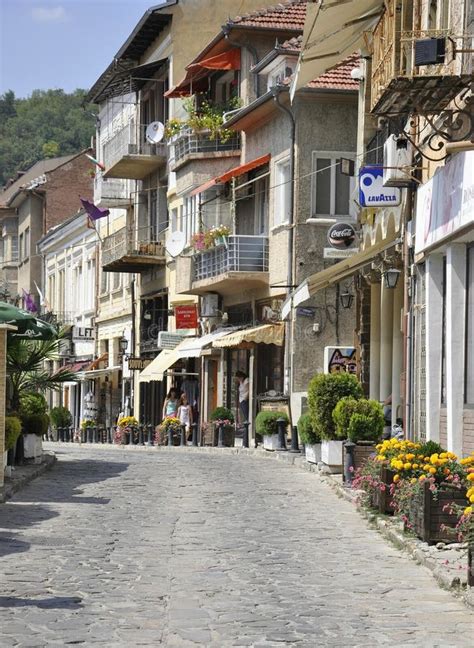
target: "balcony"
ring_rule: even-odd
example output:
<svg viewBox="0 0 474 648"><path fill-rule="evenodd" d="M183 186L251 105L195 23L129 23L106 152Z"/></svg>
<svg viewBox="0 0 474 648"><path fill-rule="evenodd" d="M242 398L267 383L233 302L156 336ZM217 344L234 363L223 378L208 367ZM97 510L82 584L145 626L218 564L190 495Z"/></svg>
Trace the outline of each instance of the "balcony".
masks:
<svg viewBox="0 0 474 648"><path fill-rule="evenodd" d="M165 250L163 244L154 237L150 236L150 229L146 228L137 232L125 227L115 233L105 238L102 243L102 267L104 271L111 272L138 273L148 271L152 265L163 265L165 262Z"/></svg>
<svg viewBox="0 0 474 648"><path fill-rule="evenodd" d="M258 236L237 235L228 237L226 246L222 245L195 255L191 288L187 293L199 295L211 291L223 294L233 294L243 290L265 286L268 282L268 237Z"/></svg>
<svg viewBox="0 0 474 648"><path fill-rule="evenodd" d="M104 178L121 178L142 180L167 162L167 146L162 142L155 144L151 144L145 139L146 125L136 125L134 121L130 122L115 132L111 139L103 144L103 159L106 169L103 175Z"/></svg>
<svg viewBox="0 0 474 648"><path fill-rule="evenodd" d="M371 104L371 111L376 114L402 114L414 112L434 112L446 108L453 98L469 85L471 77L463 60L462 51L470 45L466 36L453 30L413 29L419 17L419 0L388 0L384 3L386 8L373 33L373 50L371 84L372 89ZM440 43L445 52L441 49L439 57L439 63L426 65L415 65L415 42L426 39L440 39Z"/></svg>
<svg viewBox="0 0 474 648"><path fill-rule="evenodd" d="M97 172L94 181L94 204L103 208L125 208L129 206L131 201L130 199L132 190L130 181L116 178L104 178L103 173Z"/></svg>
<svg viewBox="0 0 474 648"><path fill-rule="evenodd" d="M174 147L174 165L173 170L175 171L188 162L192 160L200 159L234 157L240 155L241 142L239 134L235 134L224 141L219 138L211 138L208 132L196 133L189 129L179 134L173 141Z"/></svg>

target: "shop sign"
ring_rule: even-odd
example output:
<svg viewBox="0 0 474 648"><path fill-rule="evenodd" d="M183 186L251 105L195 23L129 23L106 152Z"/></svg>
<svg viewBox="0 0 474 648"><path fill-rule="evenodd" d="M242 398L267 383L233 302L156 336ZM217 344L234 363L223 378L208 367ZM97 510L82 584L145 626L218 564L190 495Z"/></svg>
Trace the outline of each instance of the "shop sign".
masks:
<svg viewBox="0 0 474 648"><path fill-rule="evenodd" d="M176 329L196 329L198 326L197 308L196 305L189 305L185 306L174 306L175 318L175 323Z"/></svg>
<svg viewBox="0 0 474 648"><path fill-rule="evenodd" d="M401 201L401 190L396 187L383 186L383 166L367 166L361 168L359 174L359 202L362 207L382 207L399 205Z"/></svg>
<svg viewBox="0 0 474 648"><path fill-rule="evenodd" d="M337 259L348 258L352 256L358 252L360 248L356 247L347 249L340 249L328 248L324 247L323 250L323 258L333 259Z"/></svg>
<svg viewBox="0 0 474 648"><path fill-rule="evenodd" d="M310 317L314 317L315 313L316 313L316 309L312 307L297 307L296 312L297 316Z"/></svg>
<svg viewBox="0 0 474 648"><path fill-rule="evenodd" d="M128 364L128 368L130 371L135 370L141 371L147 367L150 364L151 360L150 358L130 357L127 358Z"/></svg>
<svg viewBox="0 0 474 648"><path fill-rule="evenodd" d="M327 238L328 242L332 248L345 250L353 244L356 238L356 233L354 228L350 223L338 222L331 226L328 231Z"/></svg>
<svg viewBox="0 0 474 648"><path fill-rule="evenodd" d="M72 333L72 342L83 342L94 341L95 337L95 332L94 328L73 326Z"/></svg>
<svg viewBox="0 0 474 648"><path fill-rule="evenodd" d="M328 374L339 373L344 373L357 374L357 366L356 349L353 347L343 347L327 346L324 350L324 373Z"/></svg>
<svg viewBox="0 0 474 648"><path fill-rule="evenodd" d="M469 225L474 223L474 151L466 151L455 156L443 167L439 169L433 177L418 189L416 203L416 230L415 253L419 253Z"/></svg>

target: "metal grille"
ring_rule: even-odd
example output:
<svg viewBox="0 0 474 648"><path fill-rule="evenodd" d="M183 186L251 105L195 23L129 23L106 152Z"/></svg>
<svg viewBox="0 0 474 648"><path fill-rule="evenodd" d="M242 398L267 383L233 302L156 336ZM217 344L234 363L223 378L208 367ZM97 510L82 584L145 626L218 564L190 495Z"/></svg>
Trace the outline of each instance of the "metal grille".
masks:
<svg viewBox="0 0 474 648"><path fill-rule="evenodd" d="M103 147L103 161L106 168L112 167L118 160L127 155L156 155L166 158L166 145L162 142L155 144L151 144L147 141L145 136L147 125L138 125L132 120L114 134L112 138L105 143Z"/></svg>
<svg viewBox="0 0 474 648"><path fill-rule="evenodd" d="M174 140L174 150L175 162L192 153L207 153L227 151L239 151L241 146L240 135L236 134L224 141L217 137L211 138L210 133L201 133L197 134L189 130L182 134Z"/></svg>
<svg viewBox="0 0 474 648"><path fill-rule="evenodd" d="M268 272L268 237L238 235L240 236L229 236L226 244L206 251L195 256L194 263L194 282L214 277L227 272Z"/></svg>
<svg viewBox="0 0 474 648"><path fill-rule="evenodd" d="M125 227L104 239L102 245L102 265L105 266L127 256L145 256L160 257L165 255L163 244L161 242L154 240L150 233L150 228L143 228L135 232L131 231Z"/></svg>

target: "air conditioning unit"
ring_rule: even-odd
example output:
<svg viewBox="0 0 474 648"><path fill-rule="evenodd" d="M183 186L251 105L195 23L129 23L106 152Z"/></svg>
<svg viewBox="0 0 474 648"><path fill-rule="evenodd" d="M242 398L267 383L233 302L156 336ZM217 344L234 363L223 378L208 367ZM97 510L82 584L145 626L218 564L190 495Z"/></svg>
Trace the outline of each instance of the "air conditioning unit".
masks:
<svg viewBox="0 0 474 648"><path fill-rule="evenodd" d="M412 181L411 174L411 169L413 158L413 148L410 142L402 135L400 136L390 135L384 145L383 186L406 186L410 185Z"/></svg>
<svg viewBox="0 0 474 648"><path fill-rule="evenodd" d="M219 295L216 293L209 293L201 297L200 310L200 314L202 318L210 317L214 317L218 315L219 307Z"/></svg>
<svg viewBox="0 0 474 648"><path fill-rule="evenodd" d="M70 340L66 339L61 339L59 342L59 351L58 355L61 357L67 357L71 355L71 350L72 344Z"/></svg>
<svg viewBox="0 0 474 648"><path fill-rule="evenodd" d="M446 50L446 38L429 38L427 39L420 39L415 41L415 66L431 65L433 64L438 65L444 63Z"/></svg>

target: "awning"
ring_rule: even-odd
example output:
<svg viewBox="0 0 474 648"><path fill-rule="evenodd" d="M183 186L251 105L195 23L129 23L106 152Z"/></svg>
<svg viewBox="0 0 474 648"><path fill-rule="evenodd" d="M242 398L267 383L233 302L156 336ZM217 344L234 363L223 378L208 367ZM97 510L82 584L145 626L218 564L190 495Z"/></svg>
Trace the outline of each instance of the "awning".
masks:
<svg viewBox="0 0 474 648"><path fill-rule="evenodd" d="M364 47L364 32L372 30L382 12L384 5L383 0L347 0L343 2L332 0L321 0L317 3L307 3L305 25L303 35L302 49L291 88L292 99L295 92L320 76L358 49Z"/></svg>
<svg viewBox="0 0 474 648"><path fill-rule="evenodd" d="M284 302L281 313L282 319L286 319L290 312L291 306L295 307L308 299L317 292L333 284L337 283L346 277L352 274L369 263L379 254L398 243L399 239L394 235L376 244L321 271L312 275L302 282Z"/></svg>
<svg viewBox="0 0 474 648"><path fill-rule="evenodd" d="M195 63L190 64L188 68L200 67L200 68L220 70L240 70L241 64L240 48L235 47L227 51L211 57L207 58Z"/></svg>
<svg viewBox="0 0 474 648"><path fill-rule="evenodd" d="M106 352L94 360L89 363L87 367L87 371L88 370L98 369L97 368L101 362L105 362L108 361L108 352Z"/></svg>
<svg viewBox="0 0 474 648"><path fill-rule="evenodd" d="M268 324L246 329L240 330L225 336L213 343L213 347L219 348L236 347L243 343L268 344L274 344L278 346L283 346L284 340L284 323L277 323L275 324Z"/></svg>
<svg viewBox="0 0 474 648"><path fill-rule="evenodd" d="M234 177L238 177L254 169L264 165L270 161L271 155L267 154L249 162L233 168L223 174L212 179L204 183L192 191L190 195L193 196L198 194L216 185L225 183Z"/></svg>
<svg viewBox="0 0 474 648"><path fill-rule="evenodd" d="M81 380L94 379L103 376L105 376L122 369L122 366L118 365L116 366L108 367L103 369L87 370L78 373L78 379Z"/></svg>
<svg viewBox="0 0 474 648"><path fill-rule="evenodd" d="M239 327L229 327L231 328L221 329L200 337L192 338L188 338L179 345L179 358L187 358L198 357L201 355L203 348L215 342L215 341L236 331Z"/></svg>
<svg viewBox="0 0 474 648"><path fill-rule="evenodd" d="M182 341L178 346L171 350L166 349L160 352L154 359L139 375L139 381L143 382L160 381L164 379L164 373L181 358L180 353L180 349L184 343Z"/></svg>
<svg viewBox="0 0 474 648"><path fill-rule="evenodd" d="M166 92L164 96L168 98L178 98L191 95L193 93L206 90L208 86L208 78L209 74L205 70L240 70L241 65L240 54L240 48L235 47L210 57L197 61L186 66L186 73L184 78L175 86Z"/></svg>
<svg viewBox="0 0 474 648"><path fill-rule="evenodd" d="M62 366L59 370L62 371L66 371L64 370L70 371L76 373L82 370L83 369L88 365L90 365L91 361L89 360L81 360L83 361L78 361L73 363L69 363Z"/></svg>

